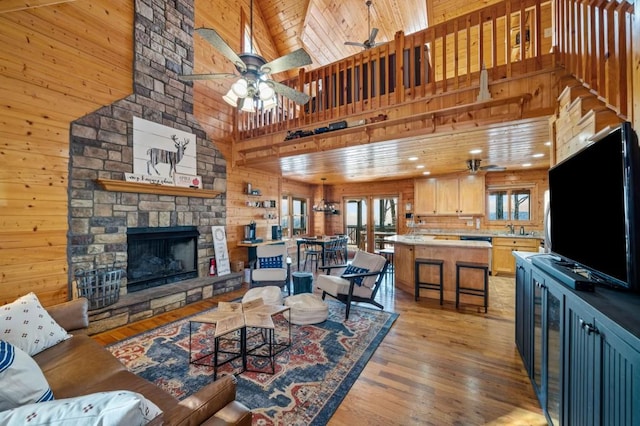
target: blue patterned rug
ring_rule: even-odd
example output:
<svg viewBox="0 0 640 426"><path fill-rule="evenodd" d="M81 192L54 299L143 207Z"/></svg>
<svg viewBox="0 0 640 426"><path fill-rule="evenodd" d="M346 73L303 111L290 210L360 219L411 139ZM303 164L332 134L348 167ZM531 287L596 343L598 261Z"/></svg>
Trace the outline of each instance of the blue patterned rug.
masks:
<svg viewBox="0 0 640 426"><path fill-rule="evenodd" d="M327 423L396 319L398 314L352 305L349 321L344 321L345 307L342 303L328 300L329 314L328 320L317 325L291 326L293 344L275 357L275 373L245 372L238 375L237 399L253 410L253 425L323 425ZM189 318L180 320L113 344L107 348L126 365L128 369L154 383L180 399L192 394L213 379L213 367L189 364ZM194 351L210 345L206 326L202 326L193 332L192 347ZM237 360L218 368L218 376L242 367L241 362ZM252 368L264 371L264 359L250 359L249 364Z"/></svg>

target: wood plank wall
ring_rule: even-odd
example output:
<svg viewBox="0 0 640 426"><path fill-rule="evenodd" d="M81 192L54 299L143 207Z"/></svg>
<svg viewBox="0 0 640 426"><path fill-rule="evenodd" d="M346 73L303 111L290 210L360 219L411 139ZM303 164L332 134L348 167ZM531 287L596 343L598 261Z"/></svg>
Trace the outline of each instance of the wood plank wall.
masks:
<svg viewBox="0 0 640 426"><path fill-rule="evenodd" d="M0 305L33 290L46 305L66 300L68 295L67 230L69 123L73 120L127 95L132 92L133 37L133 2L125 1L96 0L91 2L76 2L0 13L0 96L2 103L0 138L2 145L0 154Z"/></svg>

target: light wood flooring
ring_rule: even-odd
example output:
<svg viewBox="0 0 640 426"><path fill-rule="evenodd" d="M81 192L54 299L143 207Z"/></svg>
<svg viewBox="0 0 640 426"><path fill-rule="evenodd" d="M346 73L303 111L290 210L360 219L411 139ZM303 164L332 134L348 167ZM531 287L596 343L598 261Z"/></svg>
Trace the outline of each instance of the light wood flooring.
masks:
<svg viewBox="0 0 640 426"><path fill-rule="evenodd" d="M482 308L469 306L456 310L453 304L439 305L437 300L423 298L416 303L413 296L395 288L390 278L376 297L387 309L400 314L390 331L378 348L330 421L330 425L547 425L514 342L514 278L490 277L490 293L489 312L485 314ZM223 299L210 299L146 320L93 336L101 344L108 344L217 305L218 300L231 300L241 296L246 289L225 295Z"/></svg>

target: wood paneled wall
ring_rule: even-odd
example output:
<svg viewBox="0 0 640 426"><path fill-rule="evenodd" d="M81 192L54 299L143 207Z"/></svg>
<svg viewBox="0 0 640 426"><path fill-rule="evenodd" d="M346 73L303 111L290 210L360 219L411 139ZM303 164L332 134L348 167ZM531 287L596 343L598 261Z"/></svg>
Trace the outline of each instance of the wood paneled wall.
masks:
<svg viewBox="0 0 640 426"><path fill-rule="evenodd" d="M73 120L132 93L133 35L133 1L96 0L89 2L79 1L51 6L0 13L0 97L2 101L0 136L2 146L0 156L0 305L31 291L35 292L46 305L66 300L68 295L68 265L67 261L69 124Z"/></svg>

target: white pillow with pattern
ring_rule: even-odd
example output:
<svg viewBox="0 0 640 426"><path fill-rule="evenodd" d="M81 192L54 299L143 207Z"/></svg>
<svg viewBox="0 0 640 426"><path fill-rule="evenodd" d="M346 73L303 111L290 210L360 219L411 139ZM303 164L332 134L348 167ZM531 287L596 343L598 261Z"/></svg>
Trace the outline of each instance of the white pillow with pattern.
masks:
<svg viewBox="0 0 640 426"><path fill-rule="evenodd" d="M35 404L29 404L13 409L0 412L0 425L7 426L45 426L78 426L143 426L162 413L158 407L139 393L124 391L99 392L72 398L67 398Z"/></svg>
<svg viewBox="0 0 640 426"><path fill-rule="evenodd" d="M13 302L0 307L0 338L12 344L32 356L72 336L54 320L44 308L34 293L29 293Z"/></svg>

